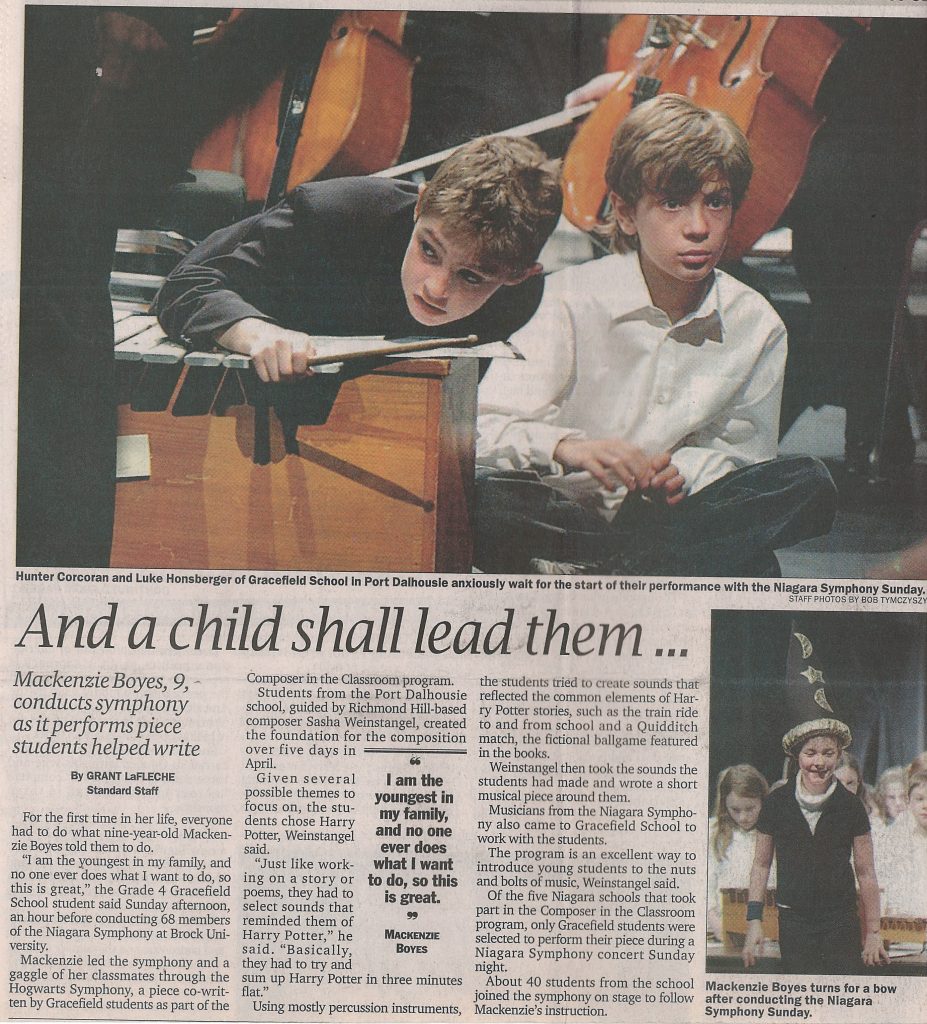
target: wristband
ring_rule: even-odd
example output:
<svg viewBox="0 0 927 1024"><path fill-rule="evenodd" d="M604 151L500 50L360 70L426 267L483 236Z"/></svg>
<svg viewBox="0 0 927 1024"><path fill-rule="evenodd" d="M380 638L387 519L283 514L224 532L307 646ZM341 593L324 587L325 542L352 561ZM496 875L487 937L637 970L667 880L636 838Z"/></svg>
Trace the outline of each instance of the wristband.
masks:
<svg viewBox="0 0 927 1024"><path fill-rule="evenodd" d="M754 901L748 901L746 919L748 922L753 921L762 921L764 912L764 901L758 900Z"/></svg>

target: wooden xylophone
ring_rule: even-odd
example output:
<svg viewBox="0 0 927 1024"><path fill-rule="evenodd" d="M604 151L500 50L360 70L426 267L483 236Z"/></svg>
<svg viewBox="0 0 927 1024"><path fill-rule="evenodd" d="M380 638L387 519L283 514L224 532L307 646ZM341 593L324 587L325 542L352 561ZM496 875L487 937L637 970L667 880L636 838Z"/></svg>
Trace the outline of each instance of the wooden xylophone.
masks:
<svg viewBox="0 0 927 1024"><path fill-rule="evenodd" d="M249 400L243 389L250 383L251 375L227 374L229 370L245 371L250 368L250 358L233 353L216 351L190 351L182 344L169 338L160 326L156 317L147 313L147 306L136 302L114 300L114 351L120 388L120 404L127 403L135 412L161 412L169 410L177 417L209 414L216 410L217 402L237 405ZM228 387L234 385L231 395L223 397L223 383ZM197 373L187 374L186 368L197 368Z"/></svg>
<svg viewBox="0 0 927 1024"><path fill-rule="evenodd" d="M881 920L881 931L883 940L887 943L897 943L927 945L927 919L920 917L902 917L894 916L883 916Z"/></svg>
<svg viewBox="0 0 927 1024"><path fill-rule="evenodd" d="M477 360L436 358L398 360L360 376L325 380L318 374L317 386L335 399L320 422L302 423L287 437L276 415L268 416L262 437L260 389L248 359L231 353L191 352L169 339L139 305L117 301L114 306L120 435L142 435L150 448L150 476L118 484L112 562L113 567L294 570L471 571L470 511L472 502Z"/></svg>
<svg viewBox="0 0 927 1024"><path fill-rule="evenodd" d="M189 353L182 344L170 340L159 325L156 317L147 314L145 305L127 301L113 300L115 355L117 362L141 362L172 365L183 363Z"/></svg>
<svg viewBox="0 0 927 1024"><path fill-rule="evenodd" d="M722 889L722 925L726 943L731 946L742 947L747 929L747 889ZM927 944L927 919L918 917L882 916L881 921L881 932L884 943ZM767 890L763 923L765 938L778 940L778 913L775 901L776 895L774 890Z"/></svg>
<svg viewBox="0 0 927 1024"><path fill-rule="evenodd" d="M722 909L722 926L725 943L730 946L742 947L747 929L747 889L721 889ZM763 931L765 938L778 942L778 912L775 900L775 889L766 892L763 922Z"/></svg>

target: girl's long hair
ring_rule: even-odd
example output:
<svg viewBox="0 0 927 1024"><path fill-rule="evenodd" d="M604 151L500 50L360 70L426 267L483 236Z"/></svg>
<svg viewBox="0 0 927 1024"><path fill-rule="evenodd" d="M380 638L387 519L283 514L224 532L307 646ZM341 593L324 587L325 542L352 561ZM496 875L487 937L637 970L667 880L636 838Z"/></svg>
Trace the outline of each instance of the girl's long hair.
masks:
<svg viewBox="0 0 927 1024"><path fill-rule="evenodd" d="M714 812L716 825L711 842L714 852L719 860L723 859L731 843L736 826L727 809L727 797L732 794L744 798L757 799L763 802L769 791L767 781L757 769L748 764L740 764L724 769L719 775L717 785Z"/></svg>
<svg viewBox="0 0 927 1024"><path fill-rule="evenodd" d="M855 756L844 750L840 756L837 765L837 771L841 768L848 768L856 774L859 786L858 790L856 794L863 804L867 812L867 815L872 815L873 811L873 804L869 789L864 780L860 763Z"/></svg>

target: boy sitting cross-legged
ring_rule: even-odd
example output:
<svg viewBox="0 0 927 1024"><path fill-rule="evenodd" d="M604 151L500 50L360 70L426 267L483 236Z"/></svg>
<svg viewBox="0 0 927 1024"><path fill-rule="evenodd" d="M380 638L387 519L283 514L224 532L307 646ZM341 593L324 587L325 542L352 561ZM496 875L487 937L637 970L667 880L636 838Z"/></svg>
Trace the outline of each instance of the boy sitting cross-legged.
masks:
<svg viewBox="0 0 927 1024"><path fill-rule="evenodd" d="M169 276L156 298L155 311L167 334L198 344L218 344L251 357L261 380L274 382L305 376L312 351L311 335L476 335L483 341L503 340L528 321L539 303L543 287L537 256L556 223L562 206L556 167L533 142L516 137L477 138L456 151L425 186L373 177L335 179L301 185L274 208L216 232L191 251Z"/></svg>
<svg viewBox="0 0 927 1024"><path fill-rule="evenodd" d="M786 351L786 330L771 306L756 292L715 267L724 252L734 214L746 191L752 170L747 141L733 121L676 95L662 95L635 108L616 131L606 172L615 222L614 254L550 276L538 314L512 339L527 361L492 366L481 384L477 450L477 566L493 571L590 572L703 575L779 575L773 550L828 531L835 511L835 490L825 466L813 458L776 458L780 400Z"/></svg>

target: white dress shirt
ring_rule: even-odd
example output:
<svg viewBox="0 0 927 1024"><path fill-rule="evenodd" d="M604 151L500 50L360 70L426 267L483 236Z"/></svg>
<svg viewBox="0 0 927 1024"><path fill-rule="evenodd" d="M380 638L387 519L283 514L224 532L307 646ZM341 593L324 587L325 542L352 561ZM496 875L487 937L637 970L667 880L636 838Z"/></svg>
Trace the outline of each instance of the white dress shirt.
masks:
<svg viewBox="0 0 927 1024"><path fill-rule="evenodd" d="M613 255L552 274L547 278L544 297L535 317L511 338L526 361L495 360L479 388L477 463L501 470L535 468L574 499L611 519L627 492L623 486L608 492L587 473L567 473L552 456L564 437L619 438L652 455L668 451L692 494L736 468L775 458L786 348L786 330L776 312L757 292L719 270L700 307L675 324L653 304L636 253Z"/></svg>
<svg viewBox="0 0 927 1024"><path fill-rule="evenodd" d="M910 814L903 814L884 832L876 849L876 864L878 880L884 893L883 904L883 915L927 917L927 831L920 827Z"/></svg>
<svg viewBox="0 0 927 1024"><path fill-rule="evenodd" d="M734 827L731 834L731 839L723 857L718 859L714 845L717 828L717 820L713 817L709 823L708 882L708 894L709 906L714 908L720 918L722 910L721 889L748 889L753 865L757 836L756 828L748 831ZM776 889L776 868L774 856L767 884L767 889Z"/></svg>

